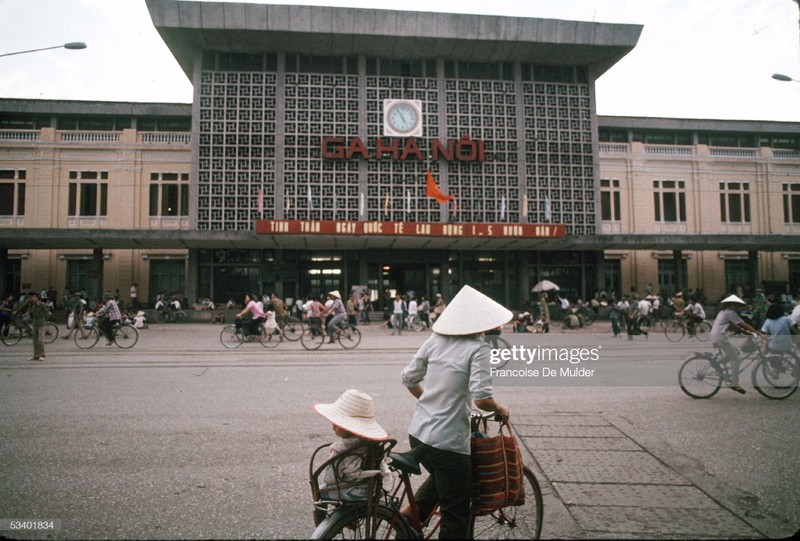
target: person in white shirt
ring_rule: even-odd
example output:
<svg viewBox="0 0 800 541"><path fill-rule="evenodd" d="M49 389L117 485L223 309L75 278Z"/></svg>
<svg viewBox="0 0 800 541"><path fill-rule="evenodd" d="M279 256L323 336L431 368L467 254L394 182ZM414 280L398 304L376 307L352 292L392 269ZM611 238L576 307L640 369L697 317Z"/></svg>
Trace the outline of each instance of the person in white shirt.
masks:
<svg viewBox="0 0 800 541"><path fill-rule="evenodd" d="M800 301L798 301L794 308L789 316L795 323L796 324L800 324Z"/></svg>
<svg viewBox="0 0 800 541"><path fill-rule="evenodd" d="M690 297L688 306L683 311L684 315L686 316L689 323L692 327L698 323L706 319L706 315L702 306L695 297Z"/></svg>

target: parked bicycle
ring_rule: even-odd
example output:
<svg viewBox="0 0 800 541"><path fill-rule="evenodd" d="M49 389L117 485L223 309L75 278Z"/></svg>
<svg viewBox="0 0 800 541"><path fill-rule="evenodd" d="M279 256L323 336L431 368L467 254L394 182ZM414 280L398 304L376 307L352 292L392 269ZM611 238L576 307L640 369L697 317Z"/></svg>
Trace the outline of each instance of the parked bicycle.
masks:
<svg viewBox="0 0 800 541"><path fill-rule="evenodd" d="M75 332L73 340L78 347L82 349L88 349L94 347L104 333L100 328L96 317L88 315L86 324L82 326L82 331ZM135 346L138 341L139 334L137 329L131 324L124 321L118 321L114 323L113 331L114 343L120 348L125 349L129 349Z"/></svg>
<svg viewBox="0 0 800 541"><path fill-rule="evenodd" d="M300 339L302 346L306 349L313 350L319 349L326 339L327 330L321 321L317 324L316 322L306 327ZM342 321L338 326L338 330L334 338L344 349L353 349L358 346L361 340L361 333L357 326Z"/></svg>
<svg viewBox="0 0 800 541"><path fill-rule="evenodd" d="M406 327L414 332L418 332L428 327L422 320L419 315L410 315L406 317Z"/></svg>
<svg viewBox="0 0 800 541"><path fill-rule="evenodd" d="M743 373L752 365L751 382L756 391L767 398L779 400L787 398L795 392L800 378L800 359L796 351L785 353L764 353L753 335L749 335L742 350L745 354L740 363L739 374ZM698 352L685 361L679 371L678 378L680 387L684 393L693 398L702 399L712 398L719 390L724 382L731 382L731 373L730 364L720 349L716 348L715 352Z"/></svg>
<svg viewBox="0 0 800 541"><path fill-rule="evenodd" d="M182 323L186 322L188 317L185 311L179 309L177 310L173 308L166 307L159 309L156 313L156 320L158 323L173 322Z"/></svg>
<svg viewBox="0 0 800 541"><path fill-rule="evenodd" d="M32 338L32 328L29 323L21 322L11 323L3 325L0 329L0 340L7 346L11 346L15 345L24 338ZM58 326L52 322L47 322L44 327L44 343L48 344L53 342L58 338L59 334Z"/></svg>
<svg viewBox="0 0 800 541"><path fill-rule="evenodd" d="M664 333L667 339L673 342L681 341L685 335L696 338L700 341L704 342L708 341L711 329L711 325L705 321L695 322L690 321L683 317L676 317L668 322L664 328Z"/></svg>
<svg viewBox="0 0 800 541"><path fill-rule="evenodd" d="M277 347L282 339L282 335L280 329L267 329L264 324L258 325L258 334L253 334L246 323L239 326L233 324L224 326L220 333L220 340L223 346L230 349L237 348L246 342L258 342L264 347L269 349Z"/></svg>
<svg viewBox="0 0 800 541"><path fill-rule="evenodd" d="M324 445L316 449L312 455L309 468L313 505L313 517L316 528L311 535L311 539L430 539L438 532L441 516L437 507L428 518L420 516L411 480L413 475L421 475L419 456L422 446L403 453L391 452L398 441L391 439L385 441L367 442L362 446L331 458L324 452L330 445ZM488 514L471 515L470 539L539 539L542 530L543 504L541 489L535 476L528 467L524 467L524 502L519 505L510 505ZM336 473L339 461L355 456L362 456L362 478L350 483L337 479L336 487L328 487L320 485L320 475L330 465ZM383 486L380 464L387 456L390 461L388 465L394 480L391 487ZM354 486L366 486L363 498L340 498ZM477 420L493 418L494 414L474 413L473 426ZM412 513L408 519L400 511L406 504Z"/></svg>

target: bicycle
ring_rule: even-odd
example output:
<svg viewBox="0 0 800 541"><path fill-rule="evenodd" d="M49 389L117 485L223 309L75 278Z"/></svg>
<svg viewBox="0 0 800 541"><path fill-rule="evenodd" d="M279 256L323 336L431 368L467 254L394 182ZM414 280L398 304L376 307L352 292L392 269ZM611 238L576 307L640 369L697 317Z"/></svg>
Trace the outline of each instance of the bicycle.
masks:
<svg viewBox="0 0 800 541"><path fill-rule="evenodd" d="M777 400L788 398L796 391L800 374L800 359L795 352L780 353L770 352L765 355L751 334L742 349L747 354L740 362L739 375L752 365L751 382L754 388L764 397ZM723 381L730 382L730 366L721 349L717 348L715 352L697 352L683 363L679 371L678 378L681 390L690 397L698 399L712 398L720 390Z"/></svg>
<svg viewBox="0 0 800 541"><path fill-rule="evenodd" d="M258 325L258 333L254 334L244 327L246 325L238 326L234 324L223 326L220 333L220 340L223 346L229 349L239 348L245 342L258 342L264 347L270 349L277 347L283 337L280 329L276 329L269 331L264 324Z"/></svg>
<svg viewBox="0 0 800 541"><path fill-rule="evenodd" d="M162 308L156 312L156 321L159 323L171 322L184 323L187 319L187 315L185 311L181 310L176 310L172 308Z"/></svg>
<svg viewBox="0 0 800 541"><path fill-rule="evenodd" d="M87 324L82 325L82 332L76 332L73 339L76 345L81 349L89 349L95 346L104 332L99 328L97 318L92 317ZM121 321L115 321L113 329L114 342L120 349L129 349L136 345L139 336L138 331L132 324Z"/></svg>
<svg viewBox="0 0 800 541"><path fill-rule="evenodd" d="M385 441L369 442L346 453L330 458L319 464L321 451L327 450L328 444L317 448L312 455L309 468L313 505L313 518L316 527L311 539L431 539L438 530L441 517L437 507L429 517L420 517L410 477L421 474L419 459L423 446L401 453L391 452L398 441L390 439ZM470 516L470 538L479 539L521 538L538 539L542 533L543 505L541 490L533 471L523 466L525 491L524 503L504 507L491 513ZM337 477L336 487L326 487L319 484L320 473L331 465L336 473L338 461L356 454L363 456L361 478L347 483ZM389 460L388 467L395 481L389 489L383 486L380 464L386 456ZM359 484L366 489L364 498L347 498L348 490ZM493 418L494 414L472 413L473 427L477 420ZM410 510L411 519L400 512L406 504Z"/></svg>
<svg viewBox="0 0 800 541"><path fill-rule="evenodd" d="M304 332L304 325L301 319L294 317L288 317L282 331L285 340L294 341L300 340Z"/></svg>
<svg viewBox="0 0 800 541"><path fill-rule="evenodd" d="M22 338L32 338L32 329L29 324L24 322L20 323L10 323L3 325L0 329L0 340L7 346L12 346L18 344ZM52 322L46 322L44 326L44 343L49 344L53 342L58 338L59 334L58 326Z"/></svg>
<svg viewBox="0 0 800 541"><path fill-rule="evenodd" d="M406 327L414 332L418 332L428 327L427 326L418 315L409 315L406 319Z"/></svg>
<svg viewBox="0 0 800 541"><path fill-rule="evenodd" d="M318 350L324 342L327 334L324 323L320 320L319 324L313 323L308 326L304 331L300 338L301 343L304 348L308 350ZM340 345L346 349L353 349L359 345L361 340L361 333L357 326L343 321L339 323L337 332L335 337Z"/></svg>
<svg viewBox="0 0 800 541"><path fill-rule="evenodd" d="M511 351L511 347L510 343L498 334L481 334L480 340L490 345L493 350L500 350L496 357L500 361L496 364L491 364L492 368L499 369L503 367L507 364L511 357L510 353L505 355L502 354L502 350L507 350Z"/></svg>
<svg viewBox="0 0 800 541"><path fill-rule="evenodd" d="M664 328L664 333L667 339L673 342L681 341L687 333L690 337L695 337L698 341L704 342L708 341L711 329L711 325L705 321L696 322L696 323L691 322L682 317L676 317L667 323Z"/></svg>

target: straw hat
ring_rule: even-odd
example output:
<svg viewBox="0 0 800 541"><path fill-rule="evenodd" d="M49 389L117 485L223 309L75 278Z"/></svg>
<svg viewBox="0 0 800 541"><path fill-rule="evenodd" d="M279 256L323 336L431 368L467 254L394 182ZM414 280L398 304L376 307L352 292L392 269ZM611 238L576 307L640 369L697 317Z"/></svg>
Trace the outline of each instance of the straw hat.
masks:
<svg viewBox="0 0 800 541"><path fill-rule="evenodd" d="M496 328L512 320L513 316L512 312L490 298L467 285L466 284L452 300L433 325L433 331L443 335L454 335L452 336L475 334Z"/></svg>
<svg viewBox="0 0 800 541"><path fill-rule="evenodd" d="M328 293L328 295L333 296L333 297L341 300L342 297L341 296L338 290L333 290Z"/></svg>
<svg viewBox="0 0 800 541"><path fill-rule="evenodd" d="M333 404L315 404L314 409L332 423L356 435L366 439L375 440L387 439L389 434L375 421L373 401L371 396L359 390L351 389L344 392Z"/></svg>
<svg viewBox="0 0 800 541"><path fill-rule="evenodd" d="M737 303L742 305L746 305L746 303L740 298L734 294L732 294L721 301L722 304L729 303Z"/></svg>

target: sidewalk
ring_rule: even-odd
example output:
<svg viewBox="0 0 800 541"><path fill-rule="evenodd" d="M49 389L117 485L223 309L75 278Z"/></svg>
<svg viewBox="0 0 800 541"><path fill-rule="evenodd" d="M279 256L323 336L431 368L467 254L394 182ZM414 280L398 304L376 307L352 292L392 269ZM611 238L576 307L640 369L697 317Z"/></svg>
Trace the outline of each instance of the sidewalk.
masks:
<svg viewBox="0 0 800 541"><path fill-rule="evenodd" d="M627 538L635 539L760 538L765 536L708 495L627 435L604 415L563 413L518 417L514 425L521 443L529 453L527 464L535 471L543 490L545 513L543 538L582 539Z"/></svg>

